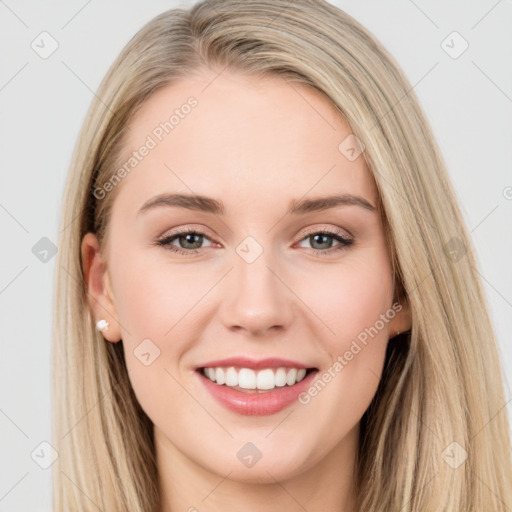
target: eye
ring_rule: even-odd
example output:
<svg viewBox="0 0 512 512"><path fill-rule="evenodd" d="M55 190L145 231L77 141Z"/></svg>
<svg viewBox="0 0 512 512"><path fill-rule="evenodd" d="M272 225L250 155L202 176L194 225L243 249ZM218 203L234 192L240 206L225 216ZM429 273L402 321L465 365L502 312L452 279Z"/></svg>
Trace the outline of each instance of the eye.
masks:
<svg viewBox="0 0 512 512"><path fill-rule="evenodd" d="M312 245L312 249L315 254L323 256L331 254L345 249L349 246L353 244L354 240L350 238L338 231L323 230L319 231L313 231L307 234L300 242L307 241ZM332 239L339 243L333 246Z"/></svg>
<svg viewBox="0 0 512 512"><path fill-rule="evenodd" d="M203 248L202 245L205 240L212 241L205 233L200 231L191 229L185 229L185 230L173 233L157 241L157 245L162 246L169 250L180 254L187 255L198 253ZM319 231L312 231L305 236L299 243L306 241L311 242L313 253L317 255L328 255L345 249L355 241L338 231L322 230ZM333 240L336 241L338 245L333 245ZM178 241L179 246L175 245L174 241ZM314 247L316 244L319 248ZM210 243L210 246L214 245Z"/></svg>
<svg viewBox="0 0 512 512"><path fill-rule="evenodd" d="M202 243L204 239L211 241L209 237L205 233L195 230L185 230L167 236L157 242L158 246L163 246L170 250L184 255L197 253L201 248ZM180 247L173 245L174 240L178 240Z"/></svg>

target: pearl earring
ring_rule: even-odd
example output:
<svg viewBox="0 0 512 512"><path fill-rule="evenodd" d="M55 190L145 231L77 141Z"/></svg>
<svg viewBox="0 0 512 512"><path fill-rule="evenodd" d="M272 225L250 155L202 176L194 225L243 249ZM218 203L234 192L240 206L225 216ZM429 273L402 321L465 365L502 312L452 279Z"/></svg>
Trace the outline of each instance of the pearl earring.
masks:
<svg viewBox="0 0 512 512"><path fill-rule="evenodd" d="M105 320L103 318L96 323L96 329L101 332L102 332L106 331L109 327L109 323Z"/></svg>

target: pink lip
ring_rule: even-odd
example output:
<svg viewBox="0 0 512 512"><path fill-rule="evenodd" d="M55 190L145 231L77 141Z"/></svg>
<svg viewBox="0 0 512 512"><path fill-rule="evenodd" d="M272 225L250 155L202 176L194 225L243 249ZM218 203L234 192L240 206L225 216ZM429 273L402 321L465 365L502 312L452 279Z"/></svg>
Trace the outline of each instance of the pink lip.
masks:
<svg viewBox="0 0 512 512"><path fill-rule="evenodd" d="M236 390L225 385L218 385L203 375L201 371L197 371L196 373L203 384L213 397L221 404L228 409L236 413L246 416L259 416L275 414L296 401L299 395L307 389L315 378L318 371L313 371L306 375L302 381L291 386L277 387L272 390L261 392L255 392L249 393ZM234 361L232 360L223 360L221 365L216 362L214 366L237 366L234 364L225 364L226 361ZM246 362L241 367L247 367ZM265 367L268 368L268 359ZM282 363L278 366L284 366Z"/></svg>
<svg viewBox="0 0 512 512"><path fill-rule="evenodd" d="M281 367L294 368L302 369L300 368L312 368L293 360L277 358L266 358L257 361L246 357L233 357L227 359L211 361L196 366L195 369L198 369L208 367L229 367L231 366L241 368L261 369L268 368L277 368Z"/></svg>

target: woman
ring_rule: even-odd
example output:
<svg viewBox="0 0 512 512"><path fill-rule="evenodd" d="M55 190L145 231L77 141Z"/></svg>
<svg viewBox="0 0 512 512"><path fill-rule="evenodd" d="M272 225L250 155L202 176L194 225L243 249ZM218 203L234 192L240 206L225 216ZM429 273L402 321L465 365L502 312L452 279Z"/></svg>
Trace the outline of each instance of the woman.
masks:
<svg viewBox="0 0 512 512"><path fill-rule="evenodd" d="M404 75L381 45L349 15L322 1L232 1L209 1L185 10L167 11L150 22L129 42L104 79L80 135L66 188L58 265L54 355L55 441L59 452L54 481L55 510L159 511L194 510L327 510L332 511L507 510L512 506L510 446L500 365L469 238L432 133Z"/></svg>

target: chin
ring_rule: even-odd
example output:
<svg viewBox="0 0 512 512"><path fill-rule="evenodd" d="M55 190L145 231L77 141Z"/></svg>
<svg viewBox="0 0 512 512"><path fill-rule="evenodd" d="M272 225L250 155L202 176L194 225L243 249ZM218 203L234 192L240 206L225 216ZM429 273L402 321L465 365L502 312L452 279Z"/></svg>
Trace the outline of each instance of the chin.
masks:
<svg viewBox="0 0 512 512"><path fill-rule="evenodd" d="M264 450L258 453L254 447L247 443L236 453L234 463L232 458L226 459L220 466L218 460L214 461L209 461L208 468L223 477L229 476L230 480L243 483L266 484L273 484L277 481L284 481L294 477L307 470L312 463L307 463L307 457L287 452L286 448L282 446L278 447L267 447L271 455L266 456ZM251 461L251 457L251 453L254 455Z"/></svg>

